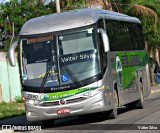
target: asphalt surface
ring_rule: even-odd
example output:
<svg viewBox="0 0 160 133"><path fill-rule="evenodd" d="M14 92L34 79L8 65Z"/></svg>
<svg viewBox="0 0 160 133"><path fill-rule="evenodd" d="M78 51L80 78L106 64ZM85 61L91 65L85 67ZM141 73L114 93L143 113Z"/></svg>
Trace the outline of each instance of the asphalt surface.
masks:
<svg viewBox="0 0 160 133"><path fill-rule="evenodd" d="M126 107L118 109L118 115L117 119L108 119L104 113L98 113L89 115L85 115L80 117L73 117L62 119L56 120L54 124L49 128L47 128L43 129L43 125L41 121L31 123L27 121L25 115L9 118L2 120L0 120L0 125L8 124L12 124L32 126L41 126L42 130L40 131L26 131L29 133L48 133L52 132L59 133L63 132L67 133L74 132L78 133L79 132L90 132L97 133L97 131L101 133L109 132L110 133L116 132L120 133L122 132L126 133L131 132L139 132L148 133L153 132L157 133L160 132L160 86L156 86L158 87L152 87L152 91L150 96L146 98L145 97L144 105L145 105L144 109L126 110Z"/></svg>

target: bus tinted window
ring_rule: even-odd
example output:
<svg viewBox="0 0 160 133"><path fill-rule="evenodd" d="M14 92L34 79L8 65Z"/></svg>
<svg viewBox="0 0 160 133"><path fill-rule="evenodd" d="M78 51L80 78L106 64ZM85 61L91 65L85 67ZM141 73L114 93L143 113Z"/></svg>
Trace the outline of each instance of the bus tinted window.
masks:
<svg viewBox="0 0 160 133"><path fill-rule="evenodd" d="M70 54L78 52L92 50L94 49L94 45L92 36L93 32L93 29L88 29L87 31L83 31L78 33L77 32L75 37L75 33L68 34L59 36L59 40L61 45L62 51L61 51L63 54L64 55Z"/></svg>
<svg viewBox="0 0 160 133"><path fill-rule="evenodd" d="M24 46L23 44L24 54L24 58L27 59L27 64L35 63L40 62L46 62L50 61L51 57L51 43L53 43L49 40L50 41L38 42L37 42L29 44L24 44L23 42Z"/></svg>
<svg viewBox="0 0 160 133"><path fill-rule="evenodd" d="M107 35L108 33L110 43L110 47L111 51L122 51L127 50L129 49L125 46L130 45L132 46L132 43L131 38L129 32L129 26L128 28L125 24L121 24L121 23L117 21L118 22L114 21L108 21L107 19L106 23Z"/></svg>
<svg viewBox="0 0 160 133"><path fill-rule="evenodd" d="M137 24L126 22L110 20L106 20L106 30L109 37L110 46L110 50L113 51L120 51L137 50L143 50L144 48L144 41L143 36L142 29L140 24Z"/></svg>
<svg viewBox="0 0 160 133"><path fill-rule="evenodd" d="M139 45L140 47L138 48L143 50L145 47L145 43L143 33L142 27L139 23L139 25L137 25L138 29L138 35L137 33L139 40Z"/></svg>

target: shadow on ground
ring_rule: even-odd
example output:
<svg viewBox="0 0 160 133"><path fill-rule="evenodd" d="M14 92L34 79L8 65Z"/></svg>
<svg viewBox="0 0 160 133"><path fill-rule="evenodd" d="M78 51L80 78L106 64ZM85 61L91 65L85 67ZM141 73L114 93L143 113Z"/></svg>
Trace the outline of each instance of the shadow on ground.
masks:
<svg viewBox="0 0 160 133"><path fill-rule="evenodd" d="M48 127L51 128L60 129L67 128L65 127L72 128L69 126L73 125L71 126L77 126L75 125L79 126L80 124L83 129L83 125L90 125L88 124L93 123L102 122L108 119L107 114L107 112L104 113L97 113L86 115L71 117L55 120L53 124ZM45 127L43 125L42 121L34 122L28 122L26 118L26 117L25 113L24 115L16 116L0 120L0 125L17 125L21 126L22 124L22 126L27 125L38 126L42 126L43 130ZM121 108L117 110L119 115L127 111L126 110L125 108Z"/></svg>

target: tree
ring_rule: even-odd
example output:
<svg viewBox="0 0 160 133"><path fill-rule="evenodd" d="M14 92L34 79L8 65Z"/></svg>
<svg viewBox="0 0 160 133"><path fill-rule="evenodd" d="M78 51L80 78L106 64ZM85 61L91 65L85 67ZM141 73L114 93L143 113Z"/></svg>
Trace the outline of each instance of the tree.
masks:
<svg viewBox="0 0 160 133"><path fill-rule="evenodd" d="M88 2L87 6L90 7L96 7L105 9L110 10L112 10L111 0L87 0L87 4Z"/></svg>
<svg viewBox="0 0 160 133"><path fill-rule="evenodd" d="M5 46L5 50L7 51L9 46L9 41L6 40L11 39L12 33L12 25L14 22L15 28L15 36L17 37L21 28L25 22L31 19L36 17L50 14L55 12L55 3L49 0L48 1L44 0L10 0L9 2L3 3L0 6L0 25L3 29L3 31L1 34L2 38L3 36L3 41L6 37L7 38L4 42Z"/></svg>
<svg viewBox="0 0 160 133"><path fill-rule="evenodd" d="M159 37L160 30L158 22L158 16L160 16L160 6L156 1L152 0L148 0L147 2L142 1L136 2L138 3L130 4L127 8L127 10L124 10L124 13L134 16L138 17L141 21L143 26L143 29L145 36L146 43L148 44L148 48L149 54L151 51L155 51L160 45L159 41L160 39L160 35ZM159 63L159 58L157 55L156 59Z"/></svg>
<svg viewBox="0 0 160 133"><path fill-rule="evenodd" d="M87 6L86 7L87 1L88 0L60 0L60 3L61 11L64 11L76 9L86 8Z"/></svg>

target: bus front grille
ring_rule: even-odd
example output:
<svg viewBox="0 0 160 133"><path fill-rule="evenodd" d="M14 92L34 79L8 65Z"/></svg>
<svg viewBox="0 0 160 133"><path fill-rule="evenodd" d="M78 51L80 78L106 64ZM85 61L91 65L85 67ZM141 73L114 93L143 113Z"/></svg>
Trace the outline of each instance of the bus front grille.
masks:
<svg viewBox="0 0 160 133"><path fill-rule="evenodd" d="M50 102L43 102L38 105L42 106L54 106L59 105L59 101L52 101Z"/></svg>
<svg viewBox="0 0 160 133"><path fill-rule="evenodd" d="M67 104L71 103L80 102L88 98L83 97L80 97L78 98L77 98L66 100Z"/></svg>
<svg viewBox="0 0 160 133"><path fill-rule="evenodd" d="M42 102L38 105L41 106L55 106L60 105L59 101L48 101L50 102L45 101L47 102ZM80 102L87 99L88 98L83 97L79 97L79 98L70 99L66 100L66 104L67 104L73 103Z"/></svg>

